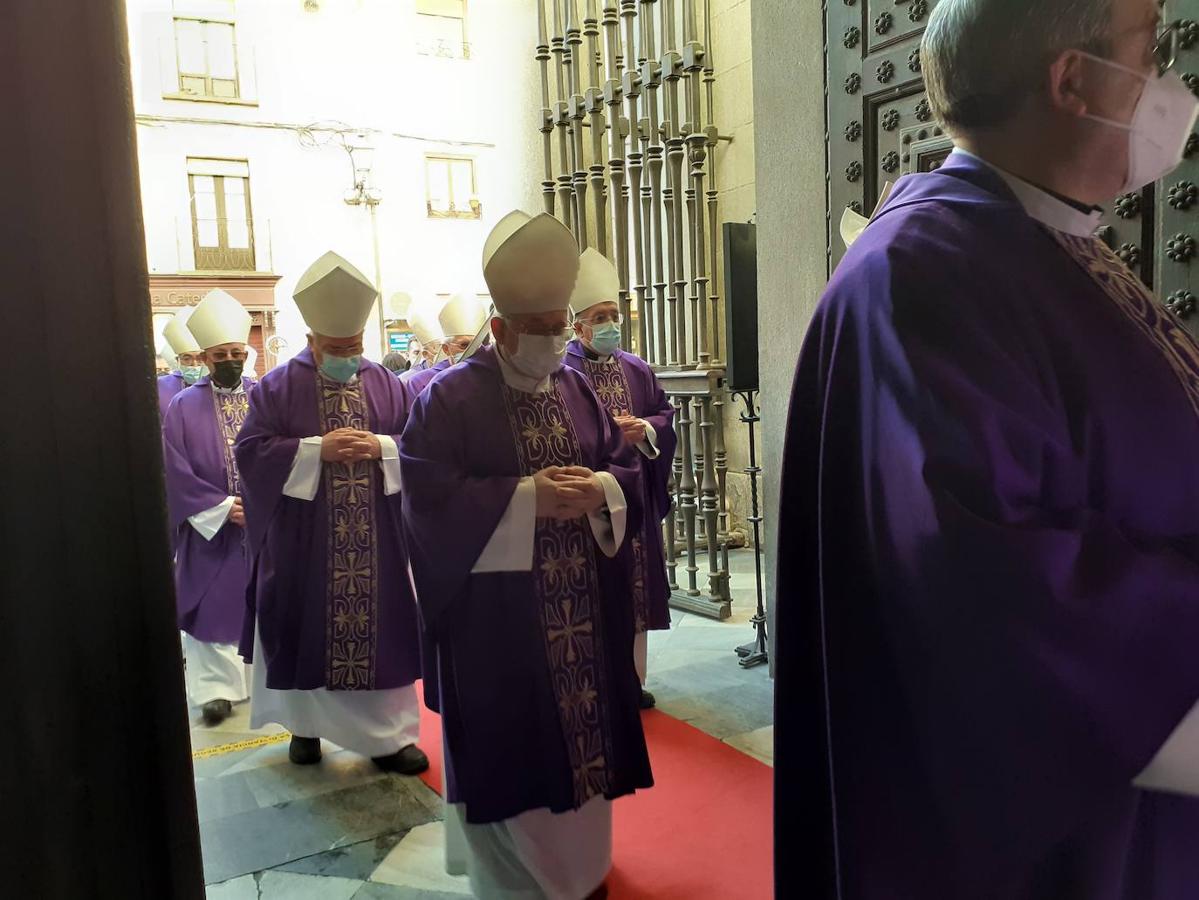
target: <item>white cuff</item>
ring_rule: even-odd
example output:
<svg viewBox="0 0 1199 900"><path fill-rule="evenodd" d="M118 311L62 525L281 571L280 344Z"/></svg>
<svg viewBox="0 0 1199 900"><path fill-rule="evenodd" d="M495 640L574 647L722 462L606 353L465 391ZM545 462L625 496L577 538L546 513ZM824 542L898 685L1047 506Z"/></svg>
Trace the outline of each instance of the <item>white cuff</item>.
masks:
<svg viewBox="0 0 1199 900"><path fill-rule="evenodd" d="M625 534L627 518L627 508L623 491L614 476L608 472L598 472L597 476L604 490L606 501L606 508L597 513L592 513L588 515L593 534L603 553L609 557L614 557L622 544Z"/></svg>
<svg viewBox="0 0 1199 900"><path fill-rule="evenodd" d="M472 569L472 574L496 572L523 572L532 570L534 554L534 539L536 520L536 489L533 477L529 476L520 479L507 507L493 534Z"/></svg>
<svg viewBox="0 0 1199 900"><path fill-rule="evenodd" d="M312 501L318 492L322 470L321 454L322 436L302 438L296 453L289 476L283 488L282 495L302 500Z"/></svg>
<svg viewBox="0 0 1199 900"><path fill-rule="evenodd" d="M379 440L382 451L379 462L383 473L384 481L384 496L391 496L401 492L401 486L400 465L398 448L394 438L388 435L378 435L374 436Z"/></svg>
<svg viewBox="0 0 1199 900"><path fill-rule="evenodd" d="M207 541L213 540L223 526L226 521L235 501L234 496L229 496L221 503L209 509L188 518L189 522L202 537Z"/></svg>
<svg viewBox="0 0 1199 900"><path fill-rule="evenodd" d="M656 459L661 455L657 443L657 438L656 431L650 423L644 420L640 420L645 427L646 435L644 440L636 445L638 450L649 459Z"/></svg>
<svg viewBox="0 0 1199 900"><path fill-rule="evenodd" d="M1136 787L1158 791L1199 796L1199 704L1197 704L1174 731L1146 769L1133 782Z"/></svg>

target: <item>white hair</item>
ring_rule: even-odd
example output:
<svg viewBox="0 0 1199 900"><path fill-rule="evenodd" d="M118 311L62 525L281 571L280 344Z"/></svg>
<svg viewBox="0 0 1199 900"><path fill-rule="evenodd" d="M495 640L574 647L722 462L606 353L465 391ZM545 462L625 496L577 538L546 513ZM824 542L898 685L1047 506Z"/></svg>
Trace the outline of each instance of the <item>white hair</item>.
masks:
<svg viewBox="0 0 1199 900"><path fill-rule="evenodd" d="M932 14L922 42L921 57L928 97L936 118L953 133L998 126L1015 114L1023 103L1044 84L1048 65L1064 50L1077 49L1103 55L1109 35L1113 0L941 0Z"/></svg>

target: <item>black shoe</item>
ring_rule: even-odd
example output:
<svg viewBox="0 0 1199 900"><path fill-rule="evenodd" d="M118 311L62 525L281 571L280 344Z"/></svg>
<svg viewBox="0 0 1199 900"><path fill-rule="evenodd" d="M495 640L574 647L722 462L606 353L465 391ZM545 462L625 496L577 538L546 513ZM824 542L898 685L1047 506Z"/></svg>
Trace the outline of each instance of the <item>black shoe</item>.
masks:
<svg viewBox="0 0 1199 900"><path fill-rule="evenodd" d="M232 715L232 705L230 701L222 699L218 699L204 704L202 707L202 717L205 724L210 726L214 726L220 723Z"/></svg>
<svg viewBox="0 0 1199 900"><path fill-rule="evenodd" d="M413 743L392 754L387 756L371 758L377 767L387 772L393 772L404 775L417 775L429 769L429 762L426 754Z"/></svg>
<svg viewBox="0 0 1199 900"><path fill-rule="evenodd" d="M642 688L640 698L640 709L645 710L654 708L656 705L656 699L653 694L643 689Z"/></svg>
<svg viewBox="0 0 1199 900"><path fill-rule="evenodd" d="M289 758L292 763L298 765L312 765L320 762L322 758L320 739L295 736L292 736L289 748Z"/></svg>

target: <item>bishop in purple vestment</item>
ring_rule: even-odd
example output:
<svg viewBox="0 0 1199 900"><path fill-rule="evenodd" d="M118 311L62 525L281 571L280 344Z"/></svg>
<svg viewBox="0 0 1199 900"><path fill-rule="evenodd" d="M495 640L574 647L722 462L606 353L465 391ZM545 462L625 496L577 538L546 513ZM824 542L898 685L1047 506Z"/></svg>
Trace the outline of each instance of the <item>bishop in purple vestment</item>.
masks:
<svg viewBox="0 0 1199 900"><path fill-rule="evenodd" d="M438 320L443 337L440 346L441 359L429 368L414 374L404 382L411 406L433 379L460 359L488 320L488 307L472 292L461 292L452 296L439 312Z"/></svg>
<svg viewBox="0 0 1199 900"><path fill-rule="evenodd" d="M583 375L561 365L569 327L567 303L577 266L577 244L563 225L547 215L532 219L517 212L500 221L485 248L485 273L502 320L492 321L497 349L486 348L436 377L417 400L401 441L406 531L419 603L434 649L425 678L434 682L444 729L448 869L470 875L475 896L501 898L536 896L585 898L601 885L611 864L611 800L652 783L639 714L639 684L633 661L634 626L626 536L637 533L641 502L639 474L617 428Z"/></svg>
<svg viewBox="0 0 1199 900"><path fill-rule="evenodd" d="M256 387L236 452L244 483L252 567L249 615L241 647L255 662L251 715L255 727L275 721L292 731L291 760L299 765L320 762L320 738L371 757L383 769L411 775L427 767L427 759L415 745L419 734L419 710L414 684L420 673L418 625L402 535L397 441L409 411L402 386L388 370L361 357L363 329L377 292L349 262L329 252L302 276L294 297L311 330L309 349L266 375Z"/></svg>
<svg viewBox="0 0 1199 900"><path fill-rule="evenodd" d="M202 350L186 325L195 308L190 306L177 313L165 327L163 333L164 340L174 357L177 364L177 369L157 379L160 418L165 418L166 411L172 399L185 388L196 383L205 372L202 357Z"/></svg>
<svg viewBox="0 0 1199 900"><path fill-rule="evenodd" d="M164 454L168 506L176 551L175 572L178 625L185 635L186 673L190 704L201 708L206 722L214 725L232 713L232 704L247 698L244 666L236 652L244 621L247 572L242 487L232 448L246 416L252 382L242 375L251 316L236 299L218 289L205 296L189 319L188 326L202 350L201 361L213 372L179 393L169 405L163 424Z"/></svg>
<svg viewBox="0 0 1199 900"><path fill-rule="evenodd" d="M676 439L673 427L674 410L651 368L641 358L620 349L621 323L618 301L620 286L617 269L599 252L589 248L580 257L580 274L570 303L575 314L576 339L568 345L565 363L585 375L631 447L635 448L641 475L642 504L644 512L642 527L629 541L634 568L632 587L636 639L635 658L642 683L646 680L648 647L647 631L670 628L669 599L661 525L671 508L669 485ZM654 706L654 696L643 688L641 704L644 709Z"/></svg>
<svg viewBox="0 0 1199 900"><path fill-rule="evenodd" d="M1197 107L1175 76L1152 68L1157 4L1115 0L1090 22L1053 19L1062 6L1039 0L941 0L921 55L934 107L960 146L937 172L905 176L839 266L819 307L799 360L789 418L778 538L776 782L776 892L779 897L1177 900L1199 896L1199 765L1193 711L1199 698L1199 472L1188 462L1199 456L1199 346L1177 319L1094 233L1100 220L1094 204L1161 174L1181 153ZM1134 121L1169 149L1154 173L1127 129L1083 116L1099 109L1116 124ZM1017 98L985 90L1022 74L1034 88ZM1113 64L1140 76L1108 80ZM1110 60L1075 48L1100 47Z"/></svg>

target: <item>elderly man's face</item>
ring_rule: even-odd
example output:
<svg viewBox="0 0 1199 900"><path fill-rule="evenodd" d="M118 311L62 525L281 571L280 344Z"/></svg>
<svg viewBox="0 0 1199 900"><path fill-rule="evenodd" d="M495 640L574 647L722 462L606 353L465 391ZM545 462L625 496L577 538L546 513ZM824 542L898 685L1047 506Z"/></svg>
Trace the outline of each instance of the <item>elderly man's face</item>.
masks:
<svg viewBox="0 0 1199 900"><path fill-rule="evenodd" d="M1157 74L1154 51L1162 25L1162 15L1159 0L1112 0L1112 22L1106 57L1111 62L1150 78ZM1095 90L1090 98L1092 114L1120 122L1130 122L1137 103L1144 88L1145 81L1126 71L1092 61L1088 75L1093 77Z"/></svg>
<svg viewBox="0 0 1199 900"><path fill-rule="evenodd" d="M570 317L567 308L543 313L519 315L493 319L491 325L497 344L510 354L517 352L520 334L544 336L567 337L571 331Z"/></svg>

